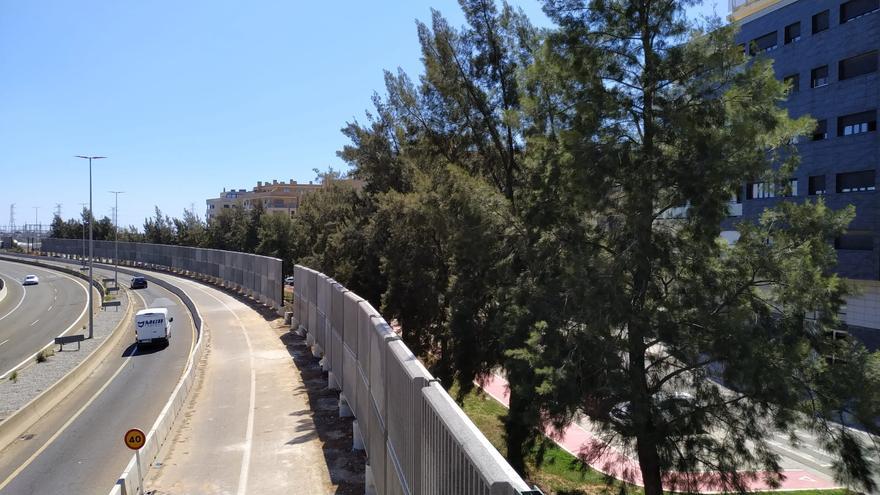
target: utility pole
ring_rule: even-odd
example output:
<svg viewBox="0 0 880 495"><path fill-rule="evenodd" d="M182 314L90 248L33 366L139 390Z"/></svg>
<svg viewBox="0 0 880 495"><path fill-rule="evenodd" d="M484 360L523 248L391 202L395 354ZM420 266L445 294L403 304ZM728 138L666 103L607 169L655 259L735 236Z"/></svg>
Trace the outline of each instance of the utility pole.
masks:
<svg viewBox="0 0 880 495"><path fill-rule="evenodd" d="M114 257L115 271L114 280L115 286L118 290L118 221L118 195L124 193L124 191L108 191L115 196L114 219L115 241L115 252Z"/></svg>
<svg viewBox="0 0 880 495"><path fill-rule="evenodd" d="M81 259L82 263L82 267L85 268L85 251L86 245L85 228L87 220L83 217L82 224L82 229L83 233L82 236L82 254ZM82 206L82 211L85 212L86 207L88 203L78 203ZM91 213L89 211L89 218L91 217Z"/></svg>
<svg viewBox="0 0 880 495"><path fill-rule="evenodd" d="M92 198L92 160L102 159L107 157L97 156L84 156L78 155L75 157L89 160L89 236L89 324L89 339L93 339L93 321L94 317L93 288L94 287L93 280L93 222L91 217L93 209Z"/></svg>
<svg viewBox="0 0 880 495"><path fill-rule="evenodd" d="M36 248L36 243L39 238L40 233L38 225L38 217L39 205L34 207L35 213L34 231L35 233L31 251L34 252Z"/></svg>
<svg viewBox="0 0 880 495"><path fill-rule="evenodd" d="M10 208L9 227L10 233L14 238L15 228L15 203L10 204Z"/></svg>

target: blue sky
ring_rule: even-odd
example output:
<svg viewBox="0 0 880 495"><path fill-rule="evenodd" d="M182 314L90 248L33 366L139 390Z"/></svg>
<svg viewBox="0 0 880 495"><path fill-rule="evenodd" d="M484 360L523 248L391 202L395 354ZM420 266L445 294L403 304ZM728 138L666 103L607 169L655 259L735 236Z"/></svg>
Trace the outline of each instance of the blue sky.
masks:
<svg viewBox="0 0 880 495"><path fill-rule="evenodd" d="M107 155L108 159L94 162L94 209L97 216L110 215L113 199L108 190L125 190L120 197L120 224L140 226L156 205L174 217L192 206L203 216L205 198L216 196L224 187L252 188L258 180L312 180L312 168L344 167L334 153L347 142L339 131L346 121L363 118L373 92L383 90L383 69L404 68L412 77L421 72L414 20L429 20L431 7L438 9L456 25L463 23L456 0L304 2L278 1L233 2L224 0L148 1L50 0L0 3L0 225L8 224L9 204L16 203L16 224L34 223L34 207L39 207L39 222L48 223L58 202L65 218L74 216L88 199L87 162L72 157L79 154ZM537 0L514 0L539 26L548 24ZM708 0L690 14L727 13L727 0Z"/></svg>

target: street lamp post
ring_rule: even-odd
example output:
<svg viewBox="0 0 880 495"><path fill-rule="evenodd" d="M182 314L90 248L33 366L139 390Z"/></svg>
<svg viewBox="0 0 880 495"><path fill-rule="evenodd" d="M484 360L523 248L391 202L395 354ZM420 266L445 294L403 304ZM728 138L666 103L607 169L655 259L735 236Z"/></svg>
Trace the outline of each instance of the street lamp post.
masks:
<svg viewBox="0 0 880 495"><path fill-rule="evenodd" d="M123 191L108 191L113 194L114 194L115 198L114 216L115 236L115 254L114 254L115 272L114 283L116 288L118 289L118 195L125 192Z"/></svg>
<svg viewBox="0 0 880 495"><path fill-rule="evenodd" d="M82 224L82 250L81 263L83 268L85 268L85 261L86 241L85 230L86 224L86 220L84 217ZM80 203L80 204L84 211L87 203ZM88 216L91 216L90 212Z"/></svg>
<svg viewBox="0 0 880 495"><path fill-rule="evenodd" d="M102 159L107 157L99 156L84 156L78 155L75 157L89 160L89 248L89 296L88 300L89 304L89 339L93 339L93 320L94 316L93 301L93 228L92 213L93 209L92 198L92 160Z"/></svg>

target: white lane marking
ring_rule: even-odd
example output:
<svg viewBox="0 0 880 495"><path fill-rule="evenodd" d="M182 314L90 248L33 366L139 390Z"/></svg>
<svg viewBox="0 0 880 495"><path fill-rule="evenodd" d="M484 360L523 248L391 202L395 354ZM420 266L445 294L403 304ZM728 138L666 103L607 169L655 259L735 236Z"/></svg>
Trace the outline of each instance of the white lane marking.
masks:
<svg viewBox="0 0 880 495"><path fill-rule="evenodd" d="M7 314L0 317L0 321L7 317L19 308L23 302L27 293L27 291L26 287L22 285L23 290L21 299L19 301L17 305L13 308Z"/></svg>
<svg viewBox="0 0 880 495"><path fill-rule="evenodd" d="M35 452L7 478L0 484L0 491L5 487L25 469L61 435L99 396L128 364L127 358L118 369L113 374L101 387L96 393L92 395L84 405L73 415L69 418L67 422L63 425ZM137 350L136 344L129 355L123 357L131 357Z"/></svg>
<svg viewBox="0 0 880 495"><path fill-rule="evenodd" d="M778 442L772 441L767 441L767 443L797 458L799 457L810 461L818 465L823 468L827 468L832 467L832 465L822 460L817 459L814 457L801 451L797 451L789 448L782 444Z"/></svg>
<svg viewBox="0 0 880 495"><path fill-rule="evenodd" d="M235 318L241 330L246 342L248 349L250 368L250 388L248 416L244 452L239 477L237 495L245 495L247 492L247 486L250 462L253 440L253 435L255 404L255 372L252 346L245 327L238 314L223 301L198 285L194 283L187 283L189 281L182 281L215 300L225 307Z"/></svg>
<svg viewBox="0 0 880 495"><path fill-rule="evenodd" d="M1 346L8 342L11 339L7 339L2 342L0 342L0 346Z"/></svg>
<svg viewBox="0 0 880 495"><path fill-rule="evenodd" d="M47 310L47 312L51 312L54 307L54 305L51 305Z"/></svg>
<svg viewBox="0 0 880 495"><path fill-rule="evenodd" d="M29 325L30 326L32 326L39 322L39 319L36 320Z"/></svg>
<svg viewBox="0 0 880 495"><path fill-rule="evenodd" d="M4 379L15 370L30 362L44 349L50 346L54 345L54 337L53 340L48 342L48 343L20 363L14 366L0 376L0 380ZM88 311L88 304L86 303L82 311L69 327L59 334L58 337L63 336L73 329L81 319L85 316ZM82 289L88 300L89 293L85 283L80 283L75 279L65 274L59 273L59 275L69 279Z"/></svg>

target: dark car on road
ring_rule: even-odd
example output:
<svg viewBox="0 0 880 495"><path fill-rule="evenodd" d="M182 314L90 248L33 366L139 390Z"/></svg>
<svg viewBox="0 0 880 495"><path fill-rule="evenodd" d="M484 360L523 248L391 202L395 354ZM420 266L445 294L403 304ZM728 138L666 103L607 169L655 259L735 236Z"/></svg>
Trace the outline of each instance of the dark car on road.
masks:
<svg viewBox="0 0 880 495"><path fill-rule="evenodd" d="M148 284L146 279L144 277L136 276L131 279L130 288L132 289L147 288Z"/></svg>

